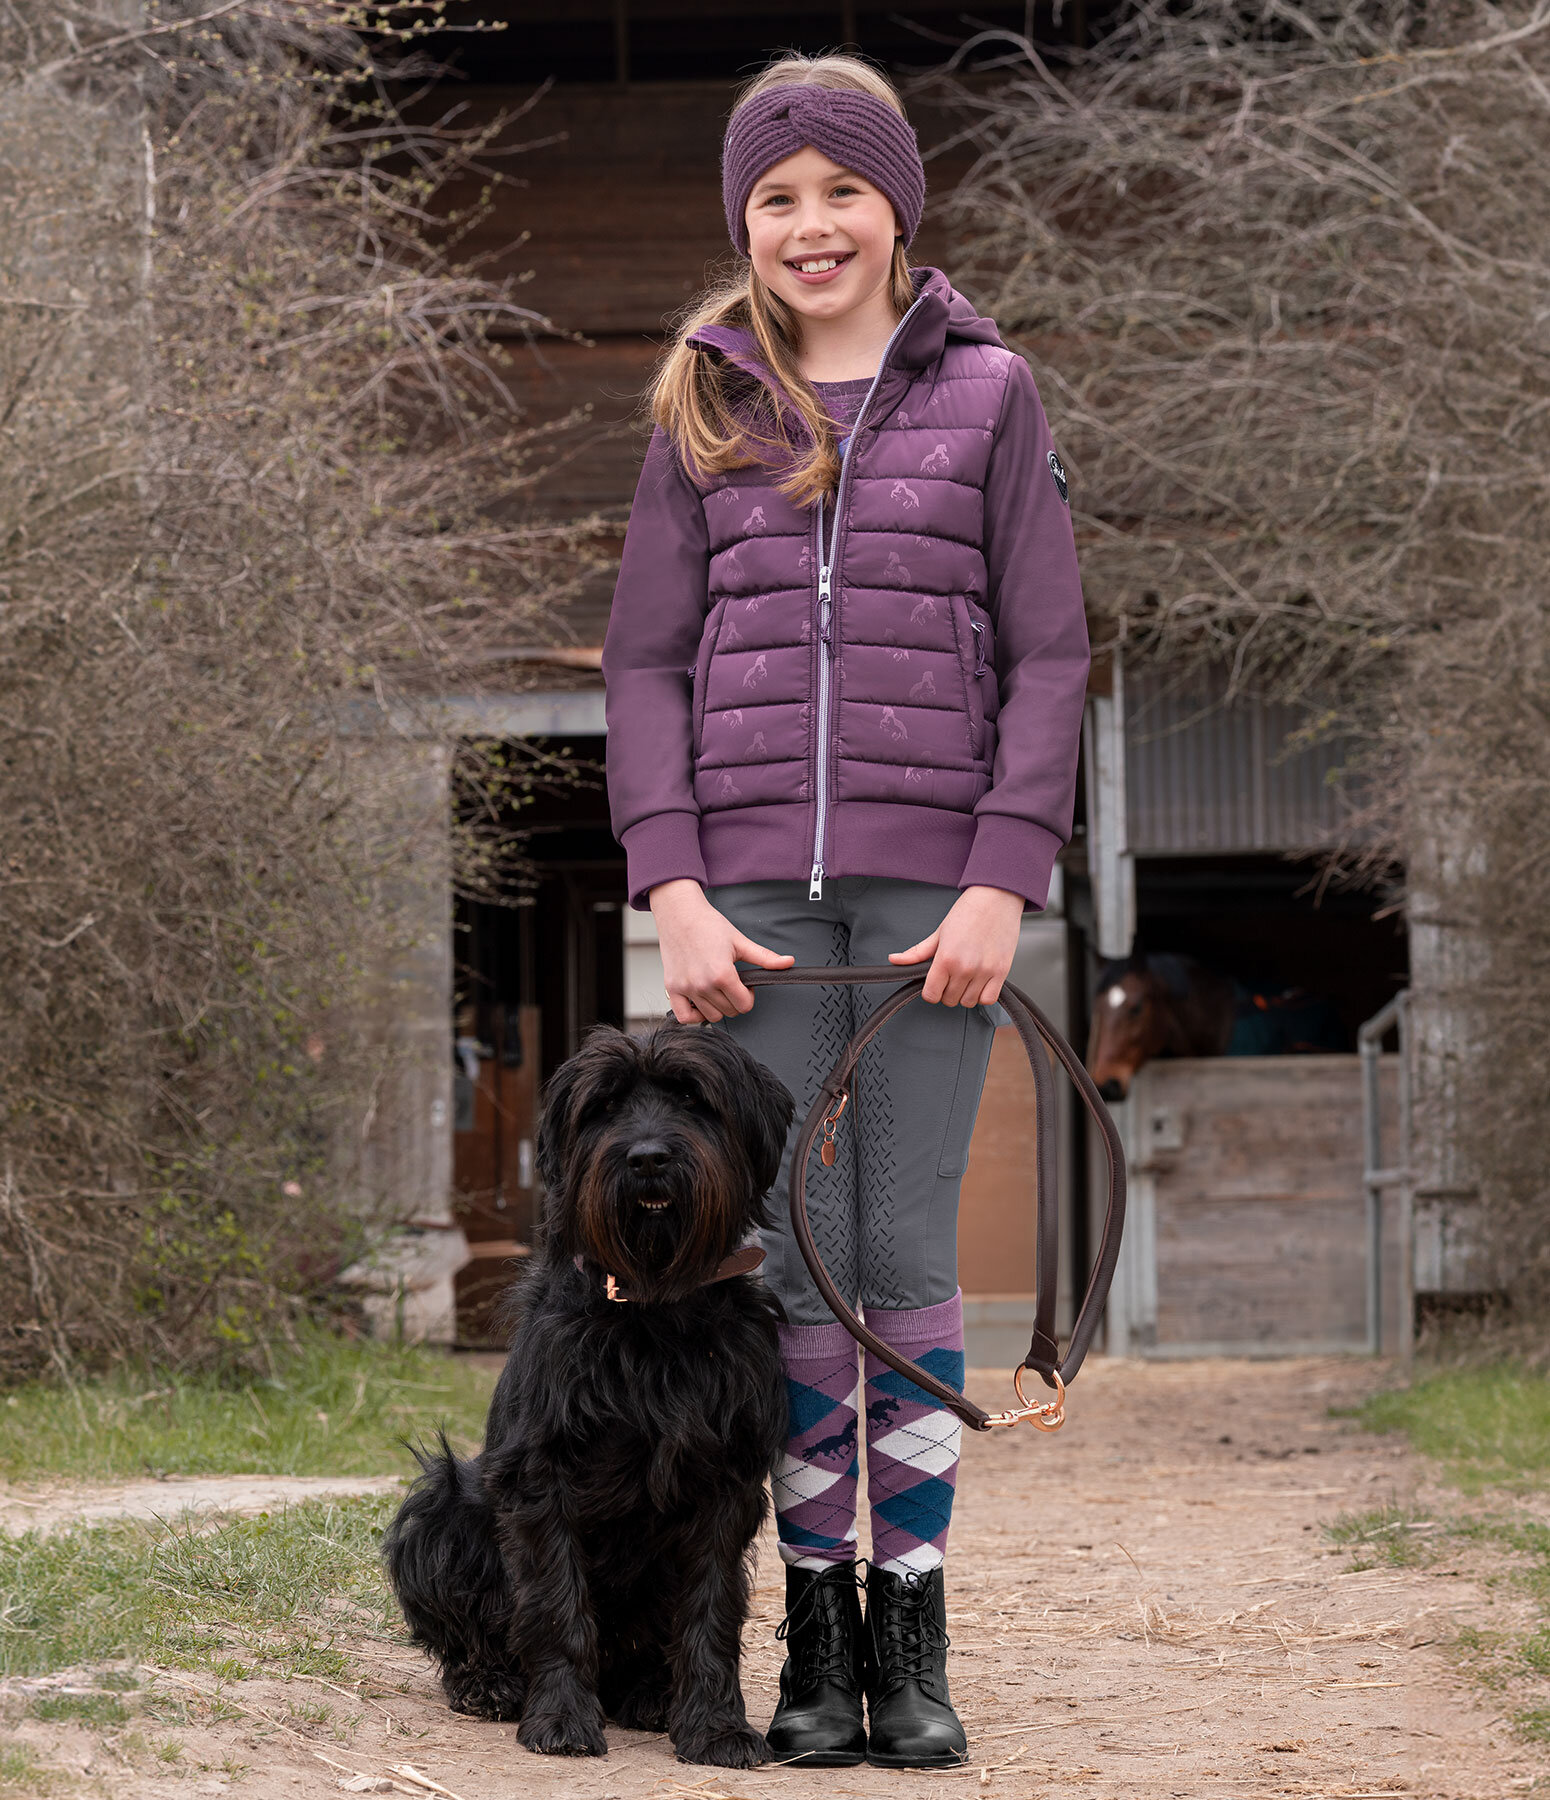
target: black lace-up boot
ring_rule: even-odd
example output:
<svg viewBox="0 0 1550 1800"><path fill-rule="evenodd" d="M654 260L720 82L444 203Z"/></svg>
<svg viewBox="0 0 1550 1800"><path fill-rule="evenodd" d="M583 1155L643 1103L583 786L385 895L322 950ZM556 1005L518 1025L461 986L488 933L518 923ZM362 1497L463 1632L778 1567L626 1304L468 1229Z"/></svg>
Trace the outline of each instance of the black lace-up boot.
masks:
<svg viewBox="0 0 1550 1800"><path fill-rule="evenodd" d="M774 1759L806 1766L851 1766L865 1761L867 1743L862 1708L863 1635L856 1563L845 1561L820 1570L786 1567L786 1615L776 1634L788 1647L780 1677L778 1705L766 1735Z"/></svg>
<svg viewBox="0 0 1550 1800"><path fill-rule="evenodd" d="M966 1734L950 1701L946 1673L947 1636L943 1571L941 1565L926 1574L912 1572L902 1575L869 1566L866 1582L866 1663L864 1678L869 1718L867 1762L888 1767L935 1767L962 1764L967 1758Z"/></svg>

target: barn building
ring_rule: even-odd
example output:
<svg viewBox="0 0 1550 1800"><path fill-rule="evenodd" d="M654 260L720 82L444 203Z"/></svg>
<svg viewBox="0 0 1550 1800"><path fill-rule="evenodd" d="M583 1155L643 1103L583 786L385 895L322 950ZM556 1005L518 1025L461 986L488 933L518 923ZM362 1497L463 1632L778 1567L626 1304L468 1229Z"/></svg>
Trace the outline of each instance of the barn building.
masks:
<svg viewBox="0 0 1550 1800"><path fill-rule="evenodd" d="M783 44L810 50L852 44L883 64L906 91L912 74L933 68L967 32L950 8L873 6L740 8L607 2L588 6L507 5L508 33L434 45L468 70L464 119L487 117L552 81L520 122L525 151L511 169L525 183L474 249L494 251L522 230L523 301L587 342L545 337L522 355L521 394L535 421L565 421L554 466L533 493L535 513L557 519L599 513L616 522L611 548L618 553L647 433L638 401L663 340L664 319L694 294L711 268L730 263L717 176L721 132L735 86ZM531 1156L540 1083L598 1020L637 1030L668 1013L652 916L626 907L624 856L609 831L602 677L597 669L615 575L599 571L550 627L557 644L511 646L509 662L444 711L466 734L515 739L590 762L594 785L542 787L522 813L535 875L498 904L457 903L452 934L458 1059L451 1067L452 1182L471 1257L455 1278L457 1339L477 1343L489 1329L489 1304L531 1236L540 1200ZM982 1355L1013 1356L1025 1347L1032 1292L1031 1124L1024 1057L1009 1029L993 1063L965 1193L964 1284ZM1066 935L1057 886L1050 912L1027 923L1014 979L1066 1023ZM934 195L944 195L969 166L946 109L913 108ZM917 260L952 267L952 240L928 201L927 218L911 250ZM985 20L1021 32L1030 9L1000 5L983 10ZM442 1284L420 1322L450 1330ZM1082 30L1082 12L1067 5L1059 33ZM1041 6L1033 28L1046 36L1058 29Z"/></svg>
<svg viewBox="0 0 1550 1800"><path fill-rule="evenodd" d="M1320 1054L1154 1062L1118 1108L1134 1172L1132 1221L1108 1319L1108 1349L1125 1354L1261 1353L1399 1346L1412 1301L1401 1272L1405 1185L1397 1181L1401 1051L1358 1056L1358 1030L1408 988L1412 952L1401 907L1320 881L1318 854L1350 832L1337 743L1301 740L1305 717L1195 677L1186 683L1111 659L1093 671L1077 827L1043 916L1028 919L1012 978L1081 1044L1101 963L1127 955L1138 928L1148 949L1196 957L1263 995L1295 987L1331 997L1344 1037ZM566 332L523 348L519 389L535 421L555 421L558 455L531 498L536 517L603 516L620 544L647 430L637 404L670 316L728 256L716 164L732 89L777 47L859 46L899 80L927 155L932 198L913 255L953 271L953 239L940 200L970 165L958 117L909 87L967 35L959 15L943 8L873 4L731 8L673 0L592 0L565 6L508 2L476 9L510 29L436 44L469 79L457 92L468 123L532 97L518 124L520 186L475 245L522 276L524 300ZM541 1082L598 1020L637 1030L667 1012L652 917L626 907L624 859L609 830L600 652L614 578L595 570L540 643L493 646L477 692L449 698L445 715L461 733L565 752L589 765L591 785L541 787L523 815L533 873L496 904L457 903L448 953L432 899L416 1012L427 1045L455 1022L448 1054L427 1066L413 1116L451 1121L420 1161L426 1227L448 1223L440 1195L452 1190L469 1260L456 1233L428 1232L419 1327L470 1345L489 1339L491 1301L530 1242L541 1201L531 1154ZM1032 1296L1031 1087L1016 1033L1006 1026L996 1047L964 1188L961 1261L973 1360L1006 1361L1023 1349ZM975 21L1048 37L1088 29L1080 3L1055 18L1041 5L980 7ZM1084 1275L1095 1228L1090 1203L1067 1198L1065 1299ZM1422 1286L1458 1285L1439 1213L1422 1211ZM1096 1182L1096 1158L1071 1114L1060 1122L1075 1195ZM427 750L419 765L428 820L449 806L445 755ZM963 84L993 79L994 40L964 58ZM1431 1193L1457 1198L1440 1151L1431 1156ZM1369 1189L1363 1175L1386 1162L1390 1172Z"/></svg>

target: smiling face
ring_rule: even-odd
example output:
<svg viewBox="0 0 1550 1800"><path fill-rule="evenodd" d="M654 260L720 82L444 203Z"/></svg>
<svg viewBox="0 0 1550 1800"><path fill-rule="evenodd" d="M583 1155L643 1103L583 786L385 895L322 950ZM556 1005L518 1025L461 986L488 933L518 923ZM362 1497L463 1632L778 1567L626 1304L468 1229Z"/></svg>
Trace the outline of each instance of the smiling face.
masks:
<svg viewBox="0 0 1550 1800"><path fill-rule="evenodd" d="M768 169L751 191L745 210L750 260L761 281L800 314L816 319L835 319L887 290L896 238L902 235L890 201L870 182L849 172L812 146L806 146Z"/></svg>

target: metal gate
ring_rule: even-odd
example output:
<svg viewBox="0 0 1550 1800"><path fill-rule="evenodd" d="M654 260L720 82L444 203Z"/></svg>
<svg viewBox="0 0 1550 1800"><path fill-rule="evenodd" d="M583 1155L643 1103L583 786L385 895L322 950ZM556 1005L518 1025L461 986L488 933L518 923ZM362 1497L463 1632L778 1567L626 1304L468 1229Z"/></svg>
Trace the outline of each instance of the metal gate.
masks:
<svg viewBox="0 0 1550 1800"><path fill-rule="evenodd" d="M1368 1161L1364 1155L1362 1058L1351 1054L1162 1060L1142 1068L1127 1102L1113 1109L1127 1147L1132 1183L1124 1246L1109 1305L1107 1346L1111 1354L1170 1356L1315 1354L1370 1350ZM1373 1049L1383 1142L1397 1141L1399 1056L1377 1055ZM1387 1208L1376 1267L1384 1294L1395 1294L1399 1269L1397 1208ZM1381 1347L1397 1350L1399 1310L1390 1304L1382 1321Z"/></svg>

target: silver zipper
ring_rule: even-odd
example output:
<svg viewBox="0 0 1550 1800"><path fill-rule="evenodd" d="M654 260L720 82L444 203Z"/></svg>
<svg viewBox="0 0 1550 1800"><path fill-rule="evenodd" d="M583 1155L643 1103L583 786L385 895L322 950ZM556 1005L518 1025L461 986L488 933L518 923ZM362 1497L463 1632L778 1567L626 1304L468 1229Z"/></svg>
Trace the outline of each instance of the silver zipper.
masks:
<svg viewBox="0 0 1550 1800"><path fill-rule="evenodd" d="M836 508L827 561L824 555L823 530L823 496L819 497L816 521L818 557L819 645L819 675L816 770L817 800L808 900L820 900L824 870L823 839L827 807L827 775L829 667L833 654L830 625L832 602L831 577L838 546L839 525L850 455L894 342L924 295L918 295L894 329L879 360L878 368L848 433L836 488Z"/></svg>
<svg viewBox="0 0 1550 1800"><path fill-rule="evenodd" d="M975 677L982 677L986 670L986 663L984 654L983 625L971 619L970 626L975 635L976 649L976 665L973 672Z"/></svg>
<svg viewBox="0 0 1550 1800"><path fill-rule="evenodd" d="M832 601L829 566L823 562L823 498L820 494L815 522L819 565L819 606L817 750L815 776L817 805L815 819L813 862L810 877L809 900L820 900L823 871L821 852L827 805L827 731L831 646L829 616Z"/></svg>

